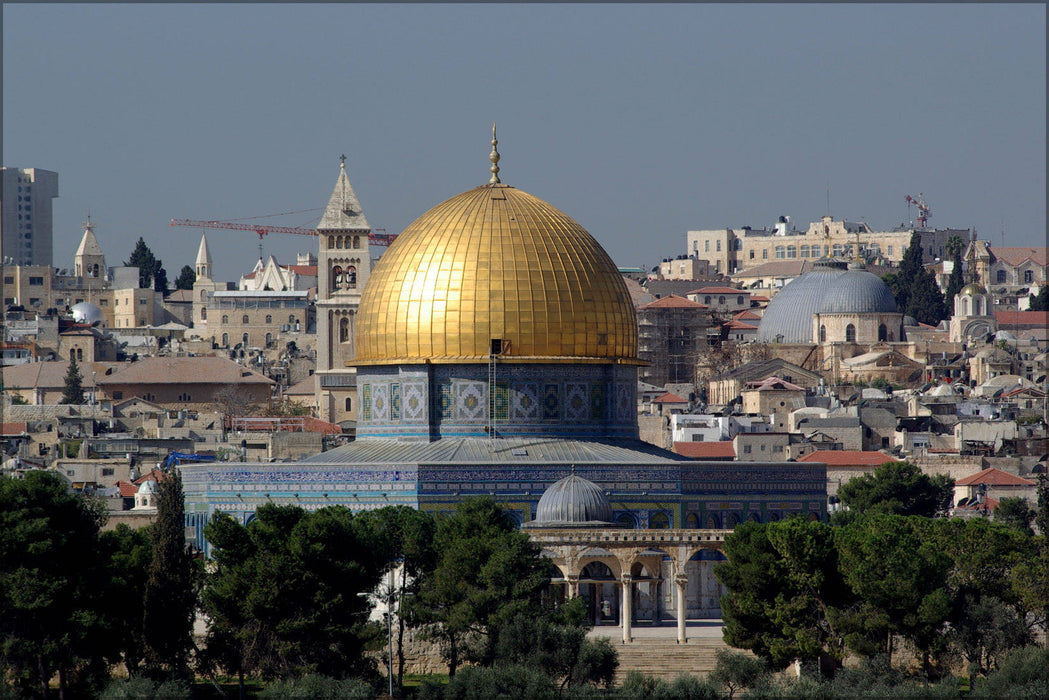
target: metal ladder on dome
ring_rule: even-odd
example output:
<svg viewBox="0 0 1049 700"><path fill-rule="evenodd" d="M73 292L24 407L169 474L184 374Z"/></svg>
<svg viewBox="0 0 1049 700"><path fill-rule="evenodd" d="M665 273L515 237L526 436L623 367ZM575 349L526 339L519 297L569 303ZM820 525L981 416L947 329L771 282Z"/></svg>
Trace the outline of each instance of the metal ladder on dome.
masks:
<svg viewBox="0 0 1049 700"><path fill-rule="evenodd" d="M496 427L497 415L496 405L497 379L497 358L506 348L508 342L500 339L491 339L488 366L488 405L489 411L488 432L489 448L494 450L494 441L497 431Z"/></svg>

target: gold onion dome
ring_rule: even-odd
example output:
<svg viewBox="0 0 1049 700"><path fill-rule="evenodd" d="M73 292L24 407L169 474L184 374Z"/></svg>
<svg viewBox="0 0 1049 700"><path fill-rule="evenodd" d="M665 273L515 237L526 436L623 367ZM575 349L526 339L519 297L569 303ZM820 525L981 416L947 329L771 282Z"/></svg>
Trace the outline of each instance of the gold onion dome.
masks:
<svg viewBox="0 0 1049 700"><path fill-rule="evenodd" d="M624 281L606 252L582 226L553 206L525 192L501 183L493 166L493 182L461 194L435 206L408 226L377 263L362 295L356 327L356 365L488 362L492 339L504 341L500 361L637 363L637 328L634 308Z"/></svg>

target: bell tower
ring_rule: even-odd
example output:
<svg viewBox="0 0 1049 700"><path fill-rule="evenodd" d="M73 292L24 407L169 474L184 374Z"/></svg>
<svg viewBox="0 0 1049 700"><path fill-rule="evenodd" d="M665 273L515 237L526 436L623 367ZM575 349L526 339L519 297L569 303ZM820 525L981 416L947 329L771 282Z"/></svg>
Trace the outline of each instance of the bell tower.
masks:
<svg viewBox="0 0 1049 700"><path fill-rule="evenodd" d="M331 196L317 230L319 245L318 259L317 320L317 402L320 418L333 423L356 420L356 371L345 364L354 357L356 317L361 296L371 269L369 238L371 229L346 172L346 156L341 156L339 173Z"/></svg>

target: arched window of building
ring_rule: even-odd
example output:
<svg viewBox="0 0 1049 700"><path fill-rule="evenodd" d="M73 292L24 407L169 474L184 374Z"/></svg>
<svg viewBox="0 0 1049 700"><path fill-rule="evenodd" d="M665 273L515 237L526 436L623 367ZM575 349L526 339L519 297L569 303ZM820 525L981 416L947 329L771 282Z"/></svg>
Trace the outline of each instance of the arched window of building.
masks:
<svg viewBox="0 0 1049 700"><path fill-rule="evenodd" d="M289 324L293 324L292 325L296 323L296 317L293 315L289 315L289 321L288 319Z"/></svg>
<svg viewBox="0 0 1049 700"><path fill-rule="evenodd" d="M353 238L353 242L352 247L355 249L359 249L360 245L360 237L358 236L354 236Z"/></svg>
<svg viewBox="0 0 1049 700"><path fill-rule="evenodd" d="M342 249L343 247L343 238L342 236L338 236L337 238L336 236L336 248L338 249Z"/></svg>
<svg viewBox="0 0 1049 700"><path fill-rule="evenodd" d="M243 347L247 348L249 341L249 337L248 333L243 333L242 336L242 341Z"/></svg>
<svg viewBox="0 0 1049 700"><path fill-rule="evenodd" d="M69 359L70 361L74 361L76 359L75 354L75 349L70 349L69 354Z"/></svg>
<svg viewBox="0 0 1049 700"><path fill-rule="evenodd" d="M821 324L819 328L819 342L825 343L827 338L827 331L825 325Z"/></svg>
<svg viewBox="0 0 1049 700"><path fill-rule="evenodd" d="M786 251L786 257L789 259L793 259L797 258L797 249L795 245L788 245Z"/></svg>
<svg viewBox="0 0 1049 700"><path fill-rule="evenodd" d="M349 323L347 318L342 318L339 323L339 340L344 343L349 341Z"/></svg>
<svg viewBox="0 0 1049 700"><path fill-rule="evenodd" d="M242 316L242 324L248 324L249 322L249 316L245 314L245 315Z"/></svg>
<svg viewBox="0 0 1049 700"><path fill-rule="evenodd" d="M333 291L340 289L340 285L342 281L342 268L336 264L331 271L331 282L330 287Z"/></svg>
<svg viewBox="0 0 1049 700"><path fill-rule="evenodd" d="M632 529L637 529L637 522L630 513L622 512L615 519L616 524L623 528Z"/></svg>
<svg viewBox="0 0 1049 700"><path fill-rule="evenodd" d="M685 525L687 529L699 529L699 521L698 517L696 513L689 513L686 518Z"/></svg>
<svg viewBox="0 0 1049 700"><path fill-rule="evenodd" d="M334 247L334 236L329 235L328 237L328 241L327 245L329 249Z"/></svg>
<svg viewBox="0 0 1049 700"><path fill-rule="evenodd" d="M352 265L347 267L346 276L347 287L351 289L356 287L357 279L357 272L355 266Z"/></svg>
<svg viewBox="0 0 1049 700"><path fill-rule="evenodd" d="M272 322L272 316L270 315L266 315L265 319L265 323L267 324L271 324Z"/></svg>
<svg viewBox="0 0 1049 700"><path fill-rule="evenodd" d="M272 340L272 333L268 332L265 335L265 342L267 347L271 346Z"/></svg>
<svg viewBox="0 0 1049 700"><path fill-rule="evenodd" d="M206 307L202 307L201 310L201 320L206 320L207 318L207 311Z"/></svg>
<svg viewBox="0 0 1049 700"><path fill-rule="evenodd" d="M1005 270L998 270L996 274L996 279L997 283L1004 284L1007 280L1007 274Z"/></svg>
<svg viewBox="0 0 1049 700"><path fill-rule="evenodd" d="M851 323L846 326L845 338L846 342L856 342L856 327Z"/></svg>
<svg viewBox="0 0 1049 700"><path fill-rule="evenodd" d="M81 348L77 348L76 352L78 361L82 361L83 359L83 351Z"/></svg>
<svg viewBox="0 0 1049 700"><path fill-rule="evenodd" d="M972 301L972 315L978 316L983 315L982 299L974 298Z"/></svg>
<svg viewBox="0 0 1049 700"><path fill-rule="evenodd" d="M775 246L775 259L781 259L785 258L785 253L786 249L785 246Z"/></svg>
<svg viewBox="0 0 1049 700"><path fill-rule="evenodd" d="M207 290L201 290L200 293L200 301L202 302L206 302L207 298Z"/></svg>
<svg viewBox="0 0 1049 700"><path fill-rule="evenodd" d="M721 240L717 240L716 243L716 252L721 252L722 248Z"/></svg>
<svg viewBox="0 0 1049 700"><path fill-rule="evenodd" d="M717 515L712 513L707 515L706 522L706 529L720 529L720 524L719 519Z"/></svg>
<svg viewBox="0 0 1049 700"><path fill-rule="evenodd" d="M228 347L229 343L229 338L228 333L223 333L221 337L221 343L222 347Z"/></svg>
<svg viewBox="0 0 1049 700"><path fill-rule="evenodd" d="M801 245L800 248L800 258L808 258L809 256L810 249L809 245Z"/></svg>
<svg viewBox="0 0 1049 700"><path fill-rule="evenodd" d="M650 517L650 529L668 529L670 526L670 522L668 517L665 513L657 512Z"/></svg>
<svg viewBox="0 0 1049 700"><path fill-rule="evenodd" d="M885 324L880 324L878 328L878 341L885 341L888 339L888 335L887 328Z"/></svg>
<svg viewBox="0 0 1049 700"><path fill-rule="evenodd" d="M745 303L744 300L744 296L742 295L738 295L737 298L737 304L742 305Z"/></svg>
<svg viewBox="0 0 1049 700"><path fill-rule="evenodd" d="M709 304L711 303L712 297L708 295L704 297L704 304L710 305Z"/></svg>
<svg viewBox="0 0 1049 700"><path fill-rule="evenodd" d="M1024 283L1029 284L1034 281L1033 270L1025 270L1023 275Z"/></svg>
<svg viewBox="0 0 1049 700"><path fill-rule="evenodd" d="M344 410L347 411L351 411L352 405L352 401L350 397L346 397L344 403Z"/></svg>
<svg viewBox="0 0 1049 700"><path fill-rule="evenodd" d="M223 315L220 321L224 324L228 324L229 322L229 316L227 315Z"/></svg>

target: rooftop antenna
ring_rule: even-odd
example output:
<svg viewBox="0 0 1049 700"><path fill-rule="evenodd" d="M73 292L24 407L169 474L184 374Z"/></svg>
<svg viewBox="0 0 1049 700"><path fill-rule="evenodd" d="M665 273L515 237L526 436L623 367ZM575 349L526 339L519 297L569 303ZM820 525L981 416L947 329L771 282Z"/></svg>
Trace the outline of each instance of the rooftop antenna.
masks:
<svg viewBox="0 0 1049 700"><path fill-rule="evenodd" d="M489 158L492 164L490 168L492 175L488 184L500 184L501 181L498 175L500 170L498 163L500 159L500 155L497 150L496 124L493 120L492 131L492 138L491 142L492 148Z"/></svg>

